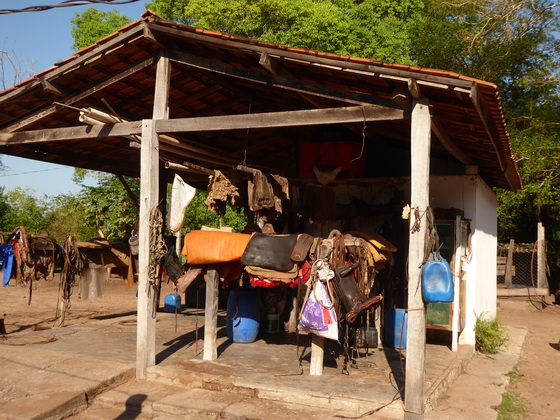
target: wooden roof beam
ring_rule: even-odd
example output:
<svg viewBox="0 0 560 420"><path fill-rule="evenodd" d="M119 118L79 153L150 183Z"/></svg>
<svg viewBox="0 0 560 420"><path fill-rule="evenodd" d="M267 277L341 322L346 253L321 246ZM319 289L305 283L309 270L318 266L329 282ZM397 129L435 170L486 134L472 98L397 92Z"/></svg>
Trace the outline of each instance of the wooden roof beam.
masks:
<svg viewBox="0 0 560 420"><path fill-rule="evenodd" d="M215 72L236 78L287 90L350 103L358 105L376 105L380 107L403 109L392 100L381 98L371 95L339 89L325 87L321 85L312 84L264 73L249 69L216 62L212 60L194 55L176 51L168 51L170 60L192 67L211 72Z"/></svg>
<svg viewBox="0 0 560 420"><path fill-rule="evenodd" d="M438 118L432 115L431 120L431 129L436 135L439 141L450 154L462 163L466 165L471 165L472 162L468 155L461 150L451 139L447 133L447 131L444 126ZM408 89L412 97L417 100L424 96L421 88L415 79L408 79Z"/></svg>
<svg viewBox="0 0 560 420"><path fill-rule="evenodd" d="M275 76L283 78L287 78L289 77L294 78L291 73L282 66L280 64L277 59L273 59L268 53L264 52L260 54L259 64L268 71ZM319 108L323 108L327 107L332 106L332 101L327 100L327 99L303 93L299 93L299 96L309 103Z"/></svg>
<svg viewBox="0 0 560 420"><path fill-rule="evenodd" d="M148 23L153 33L159 33L171 36L190 40L230 50L243 51L259 54L264 52L269 54L272 57L278 56L307 64L332 67L334 69L352 72L356 71L371 76L378 75L382 75L387 78L394 77L401 80L410 78L412 72L415 78L422 81L434 83L443 88L447 88L449 85L454 86L467 88L471 88L471 82L461 79L438 76L422 73L417 73L412 70L402 70L371 64L363 64L318 56L309 54L304 54L283 49L266 47L258 44L253 44L200 34L180 29L169 27L155 21Z"/></svg>
<svg viewBox="0 0 560 420"><path fill-rule="evenodd" d="M272 128L301 126L350 123L356 122L373 121L398 120L404 119L404 110L381 108L374 106L355 106L353 107L327 108L295 111L291 111L207 117L183 118L168 120L156 120L156 130L160 133L185 132L202 132L247 129Z"/></svg>
<svg viewBox="0 0 560 420"><path fill-rule="evenodd" d="M516 169L512 165L508 165L503 154L503 148L501 143L499 134L491 116L490 115L482 94L476 84L472 84L470 97L484 125L493 147L500 167L500 169L507 179L509 184L514 190L520 188L521 184Z"/></svg>
<svg viewBox="0 0 560 420"><path fill-rule="evenodd" d="M443 124L441 122L437 117L431 117L431 129L436 135L438 139L442 144L447 151L460 162L466 165L471 165L472 161L466 153L465 153L458 147L456 145L448 135Z"/></svg>
<svg viewBox="0 0 560 420"><path fill-rule="evenodd" d="M84 65L86 65L96 60L96 57L100 57L119 48L125 47L129 43L143 36L144 30L144 25L141 25L129 31L121 33L113 39L96 47L93 51L82 55L61 66L56 69L51 71L43 78L34 82L29 83L5 95L3 95L0 102L6 101L30 90L37 86L37 84L42 84L44 80L51 81L60 76L68 73Z"/></svg>
<svg viewBox="0 0 560 420"><path fill-rule="evenodd" d="M155 62L154 56L150 56L134 65L128 67L124 69L115 76L108 77L80 92L61 101L65 105L71 105L90 96L119 81L151 65ZM36 112L4 128L3 131L12 132L19 130L55 113L59 109L60 105L51 105ZM43 83L47 83L49 82L43 79Z"/></svg>
<svg viewBox="0 0 560 420"><path fill-rule="evenodd" d="M380 108L373 106L357 106L355 107L329 108L319 109L251 114L156 120L155 126L158 133L169 133L198 132L268 128L303 126L371 121L400 120L404 118L404 110ZM89 126L79 126L18 132L10 132L0 131L0 145L17 145L31 143L40 143L70 140L141 135L142 121L135 121L111 124L104 124Z"/></svg>

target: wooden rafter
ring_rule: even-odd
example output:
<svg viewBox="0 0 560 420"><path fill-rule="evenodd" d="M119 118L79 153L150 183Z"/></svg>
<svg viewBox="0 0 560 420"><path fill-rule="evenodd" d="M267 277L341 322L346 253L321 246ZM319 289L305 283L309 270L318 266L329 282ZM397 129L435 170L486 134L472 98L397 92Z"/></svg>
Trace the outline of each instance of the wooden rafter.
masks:
<svg viewBox="0 0 560 420"><path fill-rule="evenodd" d="M399 80L407 79L411 76L409 71L403 70L371 64L363 64L347 61L341 67L341 61L338 59L327 58L318 53L317 55L303 54L287 50L282 50L271 48L256 44L242 43L217 37L215 38L179 29L172 28L159 25L153 25L152 30L157 39L157 34L160 33L175 37L196 41L204 44L215 45L221 48L236 50L241 49L259 54L263 53L267 53L272 57L282 56L284 58L295 61L309 63L316 66L322 66L331 67L337 69L343 69L349 72L363 73L371 76L382 75L387 78L395 77ZM470 89L472 82L459 79L439 76L431 74L419 73L417 79L419 81L432 83L441 87L447 89L450 85Z"/></svg>
<svg viewBox="0 0 560 420"><path fill-rule="evenodd" d="M361 105L377 105L383 107L402 109L402 107L397 105L394 101L367 94L355 92L349 92L348 90L325 87L324 85L307 83L252 70L251 69L239 67L217 62L213 60L177 51L168 51L170 60L192 67L222 74L239 79L261 84L289 90L294 92L314 95L320 97Z"/></svg>
<svg viewBox="0 0 560 420"><path fill-rule="evenodd" d="M111 85L153 64L154 62L154 57L150 56L143 60L120 71L116 76L108 77L80 92L61 101L65 105L71 105L86 98L91 95L98 92ZM11 132L17 131L34 123L41 119L49 116L56 112L59 109L60 105L51 105L30 115L4 128L4 131Z"/></svg>
<svg viewBox="0 0 560 420"><path fill-rule="evenodd" d="M493 147L502 172L506 173L506 167L499 142L499 137L495 126L492 122L492 119L489 115L488 110L481 94L477 86L478 85L472 85L470 97L485 127Z"/></svg>
<svg viewBox="0 0 560 420"><path fill-rule="evenodd" d="M123 48L127 45L126 41L130 42L135 39L139 38L143 36L144 29L142 25L140 25L130 31L123 33L111 40L97 47L93 52L87 53L71 61L48 73L48 77L39 79L35 82L29 83L25 85L21 88L2 96L2 102L22 94L29 90L33 89L37 84L42 85L46 81L52 81L58 77L66 74L87 64L90 64L97 59L102 57L109 52L113 52L119 48Z"/></svg>

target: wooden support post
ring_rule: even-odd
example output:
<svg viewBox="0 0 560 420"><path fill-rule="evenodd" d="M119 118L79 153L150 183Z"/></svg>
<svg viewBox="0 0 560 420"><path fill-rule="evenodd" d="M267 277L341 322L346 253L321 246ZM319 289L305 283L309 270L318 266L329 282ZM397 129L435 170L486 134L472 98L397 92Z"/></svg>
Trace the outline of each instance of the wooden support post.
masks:
<svg viewBox="0 0 560 420"><path fill-rule="evenodd" d="M206 293L205 310L204 343L203 360L211 361L217 359L217 328L218 308L219 286L219 274L216 266L211 266L207 271Z"/></svg>
<svg viewBox="0 0 560 420"><path fill-rule="evenodd" d="M155 324L156 320L154 316L155 310L155 291L149 284L148 274L149 270L150 249L149 248L151 231L149 218L151 209L157 205L159 176L158 143L153 120L144 120L142 124L143 128L142 134L141 153L140 219L139 230L139 264L138 293L137 326L137 344L136 375L137 379L146 379L147 368L155 364Z"/></svg>
<svg viewBox="0 0 560 420"><path fill-rule="evenodd" d="M504 281L506 288L512 285L513 269L513 256L515 243L513 239L511 239L509 243L508 254L506 262L505 275L505 279Z"/></svg>
<svg viewBox="0 0 560 420"><path fill-rule="evenodd" d="M464 249L462 241L462 219L460 215L456 216L454 238L455 236L454 245L454 258L453 271L454 291L454 295L452 307L452 351L457 352L458 348L459 323L460 307L460 288L461 266L461 258L464 253Z"/></svg>
<svg viewBox="0 0 560 420"><path fill-rule="evenodd" d="M323 374L324 344L324 337L318 336L314 334L311 334L311 352L310 371L310 375L319 376Z"/></svg>
<svg viewBox="0 0 560 420"><path fill-rule="evenodd" d="M546 272L546 247L545 230L541 222L538 223L537 250L537 288L549 288Z"/></svg>
<svg viewBox="0 0 560 420"><path fill-rule="evenodd" d="M426 329L425 305L423 301L421 287L421 268L425 257L424 253L427 224L426 212L429 206L429 178L431 129L429 101L425 99L418 99L413 101L411 129L411 225L419 222L418 229L411 229L409 236L408 275L408 320L406 362L405 397L405 419L424 419L425 357ZM417 210L420 218L414 218Z"/></svg>
<svg viewBox="0 0 560 420"><path fill-rule="evenodd" d="M155 344L156 306L157 292L149 283L148 275L149 269L151 232L150 223L150 215L151 209L158 205L159 189L159 141L155 126L155 120L168 117L168 100L170 85L170 67L168 59L160 56L157 67L154 97L153 120L142 120L142 135L140 155L140 191L139 238L139 267L137 317L137 342L136 375L137 379L146 379L148 367L155 365Z"/></svg>

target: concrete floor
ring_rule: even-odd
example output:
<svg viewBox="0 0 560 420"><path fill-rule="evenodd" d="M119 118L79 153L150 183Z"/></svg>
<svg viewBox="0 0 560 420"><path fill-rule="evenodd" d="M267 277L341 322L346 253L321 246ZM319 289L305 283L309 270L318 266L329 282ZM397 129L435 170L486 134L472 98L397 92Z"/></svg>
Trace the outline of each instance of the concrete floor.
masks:
<svg viewBox="0 0 560 420"><path fill-rule="evenodd" d="M190 389L201 389L249 394L262 400L279 401L311 408L356 415L383 407L380 413L387 418L403 418L402 394L405 352L380 346L355 356L344 371L344 347L333 341L326 339L324 371L322 376L309 376L310 355L309 336L281 333L261 335L254 343L232 343L226 336L226 313L221 310L218 322L218 359L212 362L202 361L204 316L203 310L185 309L179 314L158 312L156 326L156 365L148 369L149 380ZM84 409L102 394L134 378L136 351L136 314L129 312L90 320L86 323L53 330L35 331L28 335L28 345L5 347L8 351L1 356L0 373L2 388L0 395L0 418L60 418ZM446 345L428 344L426 354L426 400L435 399L462 370L472 355L472 349L465 348L454 354ZM20 334L17 339L25 340L25 334Z"/></svg>

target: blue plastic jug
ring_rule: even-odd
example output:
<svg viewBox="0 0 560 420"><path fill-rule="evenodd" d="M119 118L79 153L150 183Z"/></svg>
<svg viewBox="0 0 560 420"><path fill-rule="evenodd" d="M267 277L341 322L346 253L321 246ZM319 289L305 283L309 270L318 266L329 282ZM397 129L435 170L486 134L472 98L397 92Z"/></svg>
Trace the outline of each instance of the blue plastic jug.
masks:
<svg viewBox="0 0 560 420"><path fill-rule="evenodd" d="M424 300L427 302L453 302L454 290L453 277L448 263L439 253L434 252L425 263L422 270L422 289Z"/></svg>
<svg viewBox="0 0 560 420"><path fill-rule="evenodd" d="M164 312L173 313L182 311L181 310L181 296L178 294L169 294L165 296L164 301Z"/></svg>

